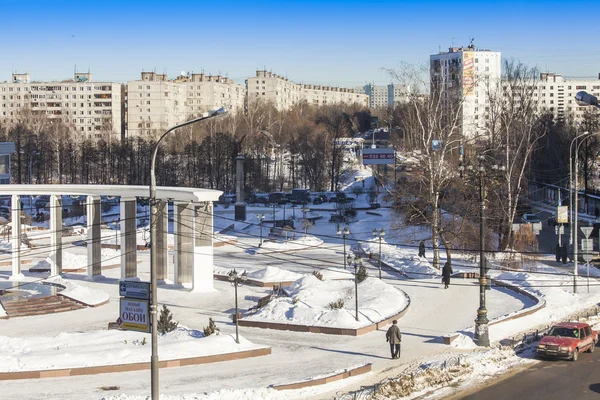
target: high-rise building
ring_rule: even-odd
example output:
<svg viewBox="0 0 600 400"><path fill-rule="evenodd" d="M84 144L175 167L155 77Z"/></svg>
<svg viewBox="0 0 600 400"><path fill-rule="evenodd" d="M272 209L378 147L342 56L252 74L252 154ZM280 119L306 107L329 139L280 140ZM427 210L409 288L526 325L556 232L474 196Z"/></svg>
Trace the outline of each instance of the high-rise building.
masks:
<svg viewBox="0 0 600 400"><path fill-rule="evenodd" d="M230 78L200 74L184 74L170 81L165 74L158 74L154 72L142 72L140 80L127 82L127 137L148 136L153 136L169 127L185 121L189 117L194 116L223 107L231 113L239 112L244 110L246 90L244 86L234 83Z"/></svg>
<svg viewBox="0 0 600 400"><path fill-rule="evenodd" d="M56 82L31 82L29 73L12 74L12 81L0 83L0 120L9 125L17 122L19 112L28 109L35 115L44 115L51 119L60 119L74 131L76 140L105 138L110 137L120 138L122 130L122 84L110 82L93 82L91 73L76 73L73 80Z"/></svg>
<svg viewBox="0 0 600 400"><path fill-rule="evenodd" d="M365 94L358 93L352 89L321 85L303 84L294 83L286 78L265 70L258 70L255 77L249 78L246 81L247 94L249 103L255 99L260 99L273 104L279 110L285 110L302 101L306 101L310 105L318 106L336 104L357 104L367 107L369 106L369 97Z"/></svg>
<svg viewBox="0 0 600 400"><path fill-rule="evenodd" d="M473 137L486 134L485 123L489 106L488 94L490 90L497 90L501 82L501 53L488 50L476 49L472 43L469 47L451 47L448 52L442 52L430 56L430 68L432 91L442 91L442 99L447 102L459 99L462 103L461 115L462 119L462 134L466 137Z"/></svg>
<svg viewBox="0 0 600 400"><path fill-rule="evenodd" d="M384 108L392 106L407 100L409 92L408 88L404 85L395 84L381 85L368 84L361 87L356 88L356 92L366 94L369 96L369 108Z"/></svg>

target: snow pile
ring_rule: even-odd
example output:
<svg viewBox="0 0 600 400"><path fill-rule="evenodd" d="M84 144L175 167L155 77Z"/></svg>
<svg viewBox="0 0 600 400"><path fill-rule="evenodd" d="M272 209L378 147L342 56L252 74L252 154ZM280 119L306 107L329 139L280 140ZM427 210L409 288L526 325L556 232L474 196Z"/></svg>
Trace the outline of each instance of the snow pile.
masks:
<svg viewBox="0 0 600 400"><path fill-rule="evenodd" d="M425 258L421 258L414 254L416 250L412 250L402 249L382 241L381 248L381 257L383 262L400 272L406 274L409 278L420 279L437 278L441 276L440 271L433 267ZM372 239L361 244L366 253L371 253L375 255L379 255L379 239Z"/></svg>
<svg viewBox="0 0 600 400"><path fill-rule="evenodd" d="M107 293L78 284L70 280L66 280L58 275L48 278L45 282L56 284L63 286L65 289L59 293L62 295L85 304L90 306L94 306L102 304L108 301L109 297Z"/></svg>
<svg viewBox="0 0 600 400"><path fill-rule="evenodd" d="M102 330L89 332L69 333L63 332L54 336L11 337L0 336L0 372L29 371L111 365L147 362L150 351L151 334L130 331ZM239 345L231 335L223 335L203 337L203 333L180 325L175 331L159 337L160 355L162 360L168 360L230 353L260 348L242 337Z"/></svg>
<svg viewBox="0 0 600 400"><path fill-rule="evenodd" d="M307 235L294 240L280 241L264 241L261 247L256 252L275 251L282 251L303 250L310 249L321 246L323 244L323 240L311 235ZM295 232L290 233L294 234Z"/></svg>
<svg viewBox="0 0 600 400"><path fill-rule="evenodd" d="M478 348L478 347L469 336L463 334L459 334L459 336L451 342L451 346L456 348L465 349L473 349Z"/></svg>
<svg viewBox="0 0 600 400"><path fill-rule="evenodd" d="M296 273L278 268L277 267L267 266L267 267L257 270L248 273L248 278L251 279L263 282L274 282L295 281L301 278L303 275Z"/></svg>
<svg viewBox="0 0 600 400"><path fill-rule="evenodd" d="M282 392L272 388L255 388L251 389L237 389L239 390L223 389L215 392L207 393L193 393L182 395L176 395L160 394L160 399L163 400L268 400L291 399L285 394L289 391ZM121 394L123 395L104 397L100 400L147 400L149 396L136 396Z"/></svg>
<svg viewBox="0 0 600 400"><path fill-rule="evenodd" d="M382 384L377 392L371 398L379 400L402 397L408 399L422 398L425 394L428 399L440 399L445 398L468 387L481 384L513 369L527 366L538 361L515 354L511 348L504 348L480 352L450 356L431 363L418 366L398 377Z"/></svg>
<svg viewBox="0 0 600 400"><path fill-rule="evenodd" d="M308 275L294 282L289 291L291 297L278 297L262 308L255 314L244 319L258 321L341 328L358 328L378 322L401 312L408 305L408 298L403 292L377 279L368 278L358 285L359 313L359 321L355 320L355 306L354 282L350 280L320 280L314 276ZM344 303L341 308L335 308L330 305L336 302Z"/></svg>

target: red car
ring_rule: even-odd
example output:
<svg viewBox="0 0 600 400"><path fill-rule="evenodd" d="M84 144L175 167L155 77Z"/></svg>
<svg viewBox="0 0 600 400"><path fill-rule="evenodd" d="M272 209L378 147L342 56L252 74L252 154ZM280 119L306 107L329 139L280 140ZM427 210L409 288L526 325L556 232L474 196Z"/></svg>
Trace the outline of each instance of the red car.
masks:
<svg viewBox="0 0 600 400"><path fill-rule="evenodd" d="M592 329L587 323L571 322L562 322L552 327L546 335L539 342L537 348L537 355L540 357L547 357L568 359L573 361L577 360L580 352L586 351L593 352L598 339L598 332Z"/></svg>

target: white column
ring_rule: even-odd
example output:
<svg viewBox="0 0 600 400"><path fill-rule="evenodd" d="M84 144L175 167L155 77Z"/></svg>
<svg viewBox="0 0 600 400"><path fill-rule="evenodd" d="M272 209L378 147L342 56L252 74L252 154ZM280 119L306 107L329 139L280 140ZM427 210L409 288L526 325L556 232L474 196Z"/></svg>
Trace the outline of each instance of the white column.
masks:
<svg viewBox="0 0 600 400"><path fill-rule="evenodd" d="M158 213L157 218L156 234L157 258L156 260L157 264L157 279L159 283L166 283L168 276L168 201L162 200L157 205L157 209Z"/></svg>
<svg viewBox="0 0 600 400"><path fill-rule="evenodd" d="M11 202L11 226L12 224L11 233L12 257L12 273L9 279L12 280L20 280L24 278L24 276L21 272L21 222L20 218L21 210L20 195L12 195Z"/></svg>
<svg viewBox="0 0 600 400"><path fill-rule="evenodd" d="M87 216L87 252L88 256L87 261L87 275L86 280L94 280L101 277L101 231L100 227L101 207L101 201L99 196L87 196L86 204Z"/></svg>
<svg viewBox="0 0 600 400"><path fill-rule="evenodd" d="M213 223L212 202L204 202L194 207L194 211L195 217L193 233L194 250L193 269L193 286L192 288L194 292L204 292L214 290L213 281Z"/></svg>
<svg viewBox="0 0 600 400"><path fill-rule="evenodd" d="M60 275L62 272L62 201L61 196L51 195L50 198L50 229L51 245L50 268L50 276Z"/></svg>
<svg viewBox="0 0 600 400"><path fill-rule="evenodd" d="M137 273L137 230L136 207L136 201L135 197L131 198L122 198L120 200L120 235L121 245L120 249L121 255L121 279L138 280Z"/></svg>
<svg viewBox="0 0 600 400"><path fill-rule="evenodd" d="M179 202L174 205L175 254L174 277L174 283L189 288L193 288L193 255L194 247L193 240L194 214L191 202Z"/></svg>

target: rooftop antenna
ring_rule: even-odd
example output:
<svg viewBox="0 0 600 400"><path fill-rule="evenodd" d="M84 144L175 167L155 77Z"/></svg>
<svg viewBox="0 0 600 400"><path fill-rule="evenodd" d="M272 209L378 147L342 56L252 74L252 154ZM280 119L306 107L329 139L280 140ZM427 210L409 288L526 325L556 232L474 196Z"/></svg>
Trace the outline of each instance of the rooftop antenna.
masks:
<svg viewBox="0 0 600 400"><path fill-rule="evenodd" d="M470 46L474 48L474 40L475 40L473 36L470 40Z"/></svg>

